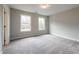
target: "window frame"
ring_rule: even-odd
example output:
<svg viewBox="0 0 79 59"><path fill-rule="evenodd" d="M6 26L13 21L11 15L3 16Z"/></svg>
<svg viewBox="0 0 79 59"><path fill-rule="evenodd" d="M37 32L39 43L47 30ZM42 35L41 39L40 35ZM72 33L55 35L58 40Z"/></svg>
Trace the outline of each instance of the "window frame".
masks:
<svg viewBox="0 0 79 59"><path fill-rule="evenodd" d="M31 30L31 17L32 16L28 15L21 14L20 17L20 32L30 32ZM30 27L28 31L27 27L25 30L22 30L22 24L23 26L22 21L22 16L26 17L24 16L29 17L29 25ZM27 23L26 22L26 24L27 24Z"/></svg>
<svg viewBox="0 0 79 59"><path fill-rule="evenodd" d="M45 22L46 24L46 20L45 17L38 17L38 30L40 31L44 31L46 29ZM43 22L43 26L41 26L45 28L40 29L40 20L39 19L42 18Z"/></svg>

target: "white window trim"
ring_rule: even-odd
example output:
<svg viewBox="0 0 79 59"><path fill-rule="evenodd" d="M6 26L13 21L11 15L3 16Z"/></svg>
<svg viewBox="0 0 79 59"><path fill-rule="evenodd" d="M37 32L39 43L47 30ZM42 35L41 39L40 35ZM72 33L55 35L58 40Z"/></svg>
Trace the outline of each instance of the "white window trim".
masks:
<svg viewBox="0 0 79 59"><path fill-rule="evenodd" d="M31 31L31 17L32 16L28 15L21 14L20 17L20 32L27 32ZM22 24L21 21L22 21L21 17L23 16L29 16L30 18L30 29L28 30L29 29L22 30L22 26L21 28Z"/></svg>
<svg viewBox="0 0 79 59"><path fill-rule="evenodd" d="M39 17L38 20L38 30L41 31L45 30L46 25L45 27L45 21L46 23L45 17ZM39 22L40 24L39 19L39 18L43 18L44 22L44 26L43 27L45 28L41 29L40 26Z"/></svg>

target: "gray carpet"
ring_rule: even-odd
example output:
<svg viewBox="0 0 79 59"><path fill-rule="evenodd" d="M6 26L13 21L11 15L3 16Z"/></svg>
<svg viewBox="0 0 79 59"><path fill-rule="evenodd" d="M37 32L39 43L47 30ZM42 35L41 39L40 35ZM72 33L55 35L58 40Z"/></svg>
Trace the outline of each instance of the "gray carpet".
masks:
<svg viewBox="0 0 79 59"><path fill-rule="evenodd" d="M40 35L42 36L33 37L22 39L12 41L9 46L5 47L4 46L3 53L6 54L78 54L79 52L79 42L74 41L67 39L59 37L52 35Z"/></svg>

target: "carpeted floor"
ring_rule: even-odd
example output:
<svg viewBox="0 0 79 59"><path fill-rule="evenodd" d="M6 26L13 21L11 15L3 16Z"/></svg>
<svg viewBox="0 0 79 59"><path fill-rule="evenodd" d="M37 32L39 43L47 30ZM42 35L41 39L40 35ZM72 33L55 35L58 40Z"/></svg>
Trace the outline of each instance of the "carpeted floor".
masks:
<svg viewBox="0 0 79 59"><path fill-rule="evenodd" d="M17 40L12 41L9 46L5 47L4 46L3 53L6 54L78 54L79 52L79 42L74 41L67 39L59 37L52 35L42 35L40 36L27 38L23 39Z"/></svg>

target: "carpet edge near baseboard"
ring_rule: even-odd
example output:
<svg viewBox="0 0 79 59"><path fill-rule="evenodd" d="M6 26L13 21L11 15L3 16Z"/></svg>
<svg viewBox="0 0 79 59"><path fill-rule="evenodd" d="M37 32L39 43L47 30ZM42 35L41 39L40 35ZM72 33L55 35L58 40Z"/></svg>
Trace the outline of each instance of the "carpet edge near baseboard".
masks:
<svg viewBox="0 0 79 59"><path fill-rule="evenodd" d="M53 35L64 38L75 41L79 42L79 40L77 39L74 40L74 38L66 37L68 36L63 36L56 34L50 34Z"/></svg>

